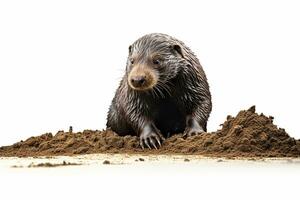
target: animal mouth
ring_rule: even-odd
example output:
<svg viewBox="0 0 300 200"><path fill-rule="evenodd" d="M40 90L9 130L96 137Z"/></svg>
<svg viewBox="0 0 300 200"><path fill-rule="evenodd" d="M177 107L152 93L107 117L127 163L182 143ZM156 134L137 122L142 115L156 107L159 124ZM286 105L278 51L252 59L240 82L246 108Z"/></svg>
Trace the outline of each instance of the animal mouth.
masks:
<svg viewBox="0 0 300 200"><path fill-rule="evenodd" d="M133 89L137 91L147 91L153 89L154 85L155 84L151 85L153 84L148 84L145 82L144 84L143 80L141 83L135 83L134 81L130 80L128 80L129 84L129 86Z"/></svg>
<svg viewBox="0 0 300 200"><path fill-rule="evenodd" d="M145 74L132 75L128 77L128 83L131 88L138 91L147 91L153 89L154 86L156 85L157 81L155 77L149 73L145 73Z"/></svg>

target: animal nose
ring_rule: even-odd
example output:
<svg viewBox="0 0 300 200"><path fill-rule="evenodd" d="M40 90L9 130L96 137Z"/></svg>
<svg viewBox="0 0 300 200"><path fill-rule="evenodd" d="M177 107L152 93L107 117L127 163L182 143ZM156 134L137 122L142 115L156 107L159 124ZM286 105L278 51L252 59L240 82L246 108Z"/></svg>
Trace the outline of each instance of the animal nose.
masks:
<svg viewBox="0 0 300 200"><path fill-rule="evenodd" d="M131 83L133 86L139 88L137 87L142 87L146 82L146 77L144 76L136 76L131 78Z"/></svg>

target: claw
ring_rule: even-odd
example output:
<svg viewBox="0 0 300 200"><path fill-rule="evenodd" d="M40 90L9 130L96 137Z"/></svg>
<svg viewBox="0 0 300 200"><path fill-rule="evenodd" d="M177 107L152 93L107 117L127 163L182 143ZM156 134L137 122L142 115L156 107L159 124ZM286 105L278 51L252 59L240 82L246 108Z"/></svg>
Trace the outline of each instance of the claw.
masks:
<svg viewBox="0 0 300 200"><path fill-rule="evenodd" d="M150 147L149 143L147 139L144 140L146 145L149 149L151 149L151 145Z"/></svg>
<svg viewBox="0 0 300 200"><path fill-rule="evenodd" d="M161 145L161 143L159 138L156 138L156 139L158 143L160 147Z"/></svg>
<svg viewBox="0 0 300 200"><path fill-rule="evenodd" d="M150 142L152 145L152 147L153 145L156 150L157 150L157 148L155 144L155 141L151 138L150 137Z"/></svg>
<svg viewBox="0 0 300 200"><path fill-rule="evenodd" d="M140 144L141 148L144 150L144 145L142 140L141 139Z"/></svg>
<svg viewBox="0 0 300 200"><path fill-rule="evenodd" d="M160 139L163 141L165 140L164 136L161 134L159 134L158 137Z"/></svg>

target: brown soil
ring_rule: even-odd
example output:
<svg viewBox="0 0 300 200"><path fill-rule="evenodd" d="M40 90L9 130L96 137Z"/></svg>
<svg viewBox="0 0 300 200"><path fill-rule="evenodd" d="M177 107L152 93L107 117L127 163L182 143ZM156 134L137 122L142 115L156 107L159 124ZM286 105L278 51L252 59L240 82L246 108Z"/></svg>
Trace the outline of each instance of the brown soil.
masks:
<svg viewBox="0 0 300 200"><path fill-rule="evenodd" d="M139 145L139 139L135 136L128 136L122 137L109 130L98 131L86 130L82 132L74 133L70 128L69 132L60 131L55 135L48 133L35 137L31 137L24 141L21 141L9 146L0 147L0 156L42 156L65 155L72 155L94 153L129 153L134 154L138 153L147 154L193 154L218 157L300 157L300 140L296 140L288 135L284 129L279 128L273 124L273 117L255 113L255 108L254 106L246 110L240 111L236 117L228 116L221 129L211 133L204 133L200 135L185 138L182 134L178 134L166 139L160 149L156 150L142 150Z"/></svg>
<svg viewBox="0 0 300 200"><path fill-rule="evenodd" d="M68 166L80 165L82 164L77 163L73 163L64 161L61 163L48 163L50 162L40 163L36 164L32 163L26 167L30 168L45 167L45 168L52 167ZM12 168L22 168L25 166L20 165L22 166L13 165Z"/></svg>

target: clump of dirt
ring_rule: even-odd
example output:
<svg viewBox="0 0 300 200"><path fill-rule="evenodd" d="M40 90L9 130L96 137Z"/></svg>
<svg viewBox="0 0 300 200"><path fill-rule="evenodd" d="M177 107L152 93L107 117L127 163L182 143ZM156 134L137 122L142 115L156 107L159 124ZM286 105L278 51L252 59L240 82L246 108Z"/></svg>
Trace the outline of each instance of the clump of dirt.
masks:
<svg viewBox="0 0 300 200"><path fill-rule="evenodd" d="M38 156L69 155L96 153L129 153L134 154L138 153L147 154L193 154L217 157L300 157L300 140L296 140L288 135L284 129L280 128L273 124L273 117L255 113L255 107L253 106L247 110L240 111L236 117L228 116L221 129L211 133L206 133L186 138L182 134L178 134L166 139L160 149L156 150L142 150L139 145L139 139L135 136L128 136L122 137L109 130L96 131L86 130L82 132L74 133L72 130L68 132L60 131L55 135L48 133L35 137L31 137L24 141L21 141L9 146L0 147L0 156L19 156L17 157Z"/></svg>
<svg viewBox="0 0 300 200"><path fill-rule="evenodd" d="M107 165L112 163L108 160L106 160L102 162L104 163L102 164L106 164Z"/></svg>

